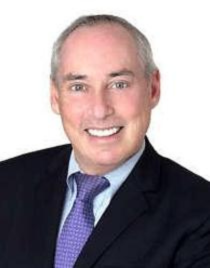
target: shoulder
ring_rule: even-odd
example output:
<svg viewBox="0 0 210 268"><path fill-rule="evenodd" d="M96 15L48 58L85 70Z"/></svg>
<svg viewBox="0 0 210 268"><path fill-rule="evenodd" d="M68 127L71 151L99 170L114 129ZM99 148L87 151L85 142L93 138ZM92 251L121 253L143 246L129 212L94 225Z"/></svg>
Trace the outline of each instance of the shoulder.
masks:
<svg viewBox="0 0 210 268"><path fill-rule="evenodd" d="M153 147L146 138L146 148L142 158L142 162L144 163L144 168L150 171L150 177L157 178L156 182L164 185L173 189L177 189L190 192L190 190L198 190L203 188L208 190L209 192L210 188L210 181L189 170L183 166L173 160L159 154ZM156 170L152 174L151 170Z"/></svg>
<svg viewBox="0 0 210 268"><path fill-rule="evenodd" d="M206 189L206 191L210 191L210 182L206 179L196 174L184 167L170 159L161 156L161 173L163 180L164 178L176 188L178 187L180 191L181 190L189 192L193 190L199 191L199 189Z"/></svg>
<svg viewBox="0 0 210 268"><path fill-rule="evenodd" d="M204 218L210 217L209 203L210 205L210 182L198 175L190 171L184 167L173 161L165 157L161 157L161 169L160 182L162 191L162 195L165 201L166 200L168 204L168 208L176 210L180 217L191 218L193 214L196 218Z"/></svg>
<svg viewBox="0 0 210 268"><path fill-rule="evenodd" d="M147 172L144 180L148 180L153 181L153 184L156 185L156 193L169 209L171 210L177 209L178 214L179 213L183 212L183 214L193 210L197 213L196 214L203 211L206 215L206 211L210 215L209 209L210 199L210 182L206 179L196 174L172 160L163 156L159 155L147 141L147 146L145 152L145 163L144 165ZM156 170L153 172L150 170Z"/></svg>
<svg viewBox="0 0 210 268"><path fill-rule="evenodd" d="M56 158L63 154L66 155L70 155L71 149L71 148L70 144L64 144L66 145L62 145L50 148L44 149L38 151L32 152L11 158L7 160L0 162L0 181L4 180L5 178L7 181L7 177L9 177L13 176L13 178L18 174L23 173L27 173L27 171L32 173L36 171L38 169L42 169L47 166Z"/></svg>

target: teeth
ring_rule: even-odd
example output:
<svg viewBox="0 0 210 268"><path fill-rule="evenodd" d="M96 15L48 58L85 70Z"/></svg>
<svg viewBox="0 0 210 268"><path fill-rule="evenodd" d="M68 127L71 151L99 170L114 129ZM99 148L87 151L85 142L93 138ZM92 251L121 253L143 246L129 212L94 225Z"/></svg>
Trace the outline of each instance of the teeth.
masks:
<svg viewBox="0 0 210 268"><path fill-rule="evenodd" d="M118 132L120 128L121 127L112 127L114 128L106 129L89 129L87 130L90 135L100 137L105 137L110 136Z"/></svg>

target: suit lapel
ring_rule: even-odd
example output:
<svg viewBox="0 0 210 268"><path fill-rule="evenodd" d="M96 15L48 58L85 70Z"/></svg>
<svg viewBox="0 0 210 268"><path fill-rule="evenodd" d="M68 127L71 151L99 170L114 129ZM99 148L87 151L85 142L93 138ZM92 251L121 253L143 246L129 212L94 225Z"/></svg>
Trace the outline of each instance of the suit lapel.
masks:
<svg viewBox="0 0 210 268"><path fill-rule="evenodd" d="M35 213L36 217L41 224L38 225L36 237L33 238L37 241L36 245L43 247L42 251L39 253L44 256L40 259L44 261L39 267L53 267L54 254L56 243L57 235L60 223L60 220L62 212L66 189L66 181L68 169L68 164L70 153L69 149L65 150L52 162L47 171L45 180L41 181L37 187L36 198L35 202L36 206ZM39 240L42 239L42 242Z"/></svg>
<svg viewBox="0 0 210 268"><path fill-rule="evenodd" d="M139 161L133 171L119 190L111 202L108 208L97 225L81 253L75 265L76 268L83 267L91 267L114 241L119 236L129 227L136 218L141 216L142 220L150 208L149 200L145 198L146 193L156 191L158 188L159 171L160 163L159 157L147 140L146 148L144 153Z"/></svg>

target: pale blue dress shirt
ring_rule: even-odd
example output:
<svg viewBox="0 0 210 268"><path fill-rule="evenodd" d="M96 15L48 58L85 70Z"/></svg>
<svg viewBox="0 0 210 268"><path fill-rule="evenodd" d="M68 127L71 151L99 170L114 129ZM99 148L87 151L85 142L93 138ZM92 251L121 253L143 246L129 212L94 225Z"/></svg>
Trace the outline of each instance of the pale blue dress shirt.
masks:
<svg viewBox="0 0 210 268"><path fill-rule="evenodd" d="M110 182L110 186L102 192L96 196L93 202L93 210L95 219L94 223L95 227L96 225L105 211L114 195L129 175L137 162L140 158L145 148L145 140L141 148L141 149L124 163L116 169L104 175ZM61 231L66 218L71 210L76 197L77 191L77 187L75 182L70 175L78 171L82 172L79 167L78 162L77 164L73 150L70 159L68 169L67 185L68 185L61 221L60 226L60 231Z"/></svg>

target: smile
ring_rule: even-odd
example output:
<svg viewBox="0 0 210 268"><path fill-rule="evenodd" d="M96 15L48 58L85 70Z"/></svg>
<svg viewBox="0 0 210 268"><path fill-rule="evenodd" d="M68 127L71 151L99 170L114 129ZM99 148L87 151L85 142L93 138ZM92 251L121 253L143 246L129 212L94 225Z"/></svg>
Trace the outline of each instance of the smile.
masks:
<svg viewBox="0 0 210 268"><path fill-rule="evenodd" d="M106 137L111 136L119 132L122 128L123 127L111 127L113 128L101 129L88 129L86 130L88 133L89 134L92 136L99 137Z"/></svg>

